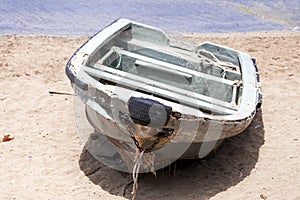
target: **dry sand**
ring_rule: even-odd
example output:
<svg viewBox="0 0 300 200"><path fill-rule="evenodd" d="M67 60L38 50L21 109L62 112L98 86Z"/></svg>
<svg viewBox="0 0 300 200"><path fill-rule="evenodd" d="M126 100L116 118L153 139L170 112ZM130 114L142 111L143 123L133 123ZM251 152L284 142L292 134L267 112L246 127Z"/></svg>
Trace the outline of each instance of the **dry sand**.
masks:
<svg viewBox="0 0 300 200"><path fill-rule="evenodd" d="M111 169L94 160L83 148L85 144L80 139L75 127L73 109L73 97L69 95L50 95L48 91L55 91L73 93L69 81L66 77L64 70L66 62L75 50L85 41L88 37L63 37L10 35L0 37L0 138L8 134L15 139L8 142L0 142L0 199L8 200L15 199L25 200L30 199L70 199L74 200L89 199L130 199L130 191L126 190L126 196L122 197L122 189L130 179L129 175ZM184 35L180 36L194 43L199 43L206 40L218 43L247 52L257 59L261 75L264 100L263 107L247 130L238 136L228 139L215 157L204 161L187 162L184 166L178 162L176 176L169 176L167 171L155 178L150 174L140 176L139 183L138 199L198 199L210 199L214 200L233 199L272 199L276 200L285 199L300 199L300 132L300 113L300 33L282 32L267 32L265 33L248 33L205 35Z"/></svg>

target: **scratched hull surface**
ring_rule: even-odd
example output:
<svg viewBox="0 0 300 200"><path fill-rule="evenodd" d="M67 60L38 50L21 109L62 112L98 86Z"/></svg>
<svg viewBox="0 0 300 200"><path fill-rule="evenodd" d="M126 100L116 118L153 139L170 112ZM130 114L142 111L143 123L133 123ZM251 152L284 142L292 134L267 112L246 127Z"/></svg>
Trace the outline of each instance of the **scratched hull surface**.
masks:
<svg viewBox="0 0 300 200"><path fill-rule="evenodd" d="M133 160L136 149L151 154L155 154L157 158L170 162L180 158L188 158L203 157L211 151L224 139L240 133L250 124L258 108L261 104L261 94L258 71L255 62L248 54L215 44L206 42L197 46L180 41L171 40L159 29L125 19L119 19L84 44L73 56L67 64L66 72L76 92L86 106L86 115L90 123L98 133L103 134L125 155Z"/></svg>

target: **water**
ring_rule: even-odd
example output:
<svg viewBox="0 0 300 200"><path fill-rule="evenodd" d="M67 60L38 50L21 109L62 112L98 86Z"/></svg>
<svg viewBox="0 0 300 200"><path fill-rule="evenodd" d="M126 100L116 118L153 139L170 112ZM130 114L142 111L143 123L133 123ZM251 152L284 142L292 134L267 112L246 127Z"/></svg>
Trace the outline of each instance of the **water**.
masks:
<svg viewBox="0 0 300 200"><path fill-rule="evenodd" d="M59 35L93 35L118 18L127 18L161 28L167 31L174 32L224 33L233 32L263 31L270 30L299 30L300 24L300 0L295 0L286 1L284 0L233 0L229 1L219 0L146 0L88 0L84 1L74 0L63 1L59 0L29 0L25 1L15 0L0 0L0 34L36 34Z"/></svg>

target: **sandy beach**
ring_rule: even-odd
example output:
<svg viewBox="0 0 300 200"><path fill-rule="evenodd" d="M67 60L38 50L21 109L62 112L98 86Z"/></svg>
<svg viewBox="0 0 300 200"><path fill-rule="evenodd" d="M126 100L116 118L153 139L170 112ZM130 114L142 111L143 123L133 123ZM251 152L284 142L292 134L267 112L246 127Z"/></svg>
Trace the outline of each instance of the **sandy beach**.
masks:
<svg viewBox="0 0 300 200"><path fill-rule="evenodd" d="M125 192L125 196L122 195L123 188L130 180L130 174L116 171L98 162L84 149L85 143L79 136L74 119L73 100L73 91L65 74L65 66L71 55L89 38L85 37L62 37L27 35L1 35L0 40L0 151L0 199L7 200L15 199L20 200L34 199L49 200L63 200L67 199L78 200L87 199L92 200L107 199L118 200L131 198L130 187ZM230 199L296 200L300 199L300 88L300 32L257 32L255 33L209 34L200 35L192 34L175 36L193 43L208 41L228 46L248 53L256 58L261 75L263 94L263 106L250 126L240 135L227 139L218 153L211 159L177 163L176 175L170 175L167 169L155 178L152 174L142 174L139 179L138 199L195 200L203 199L219 200ZM4 135L10 135L13 140L2 142ZM68 94L50 94L51 90Z"/></svg>

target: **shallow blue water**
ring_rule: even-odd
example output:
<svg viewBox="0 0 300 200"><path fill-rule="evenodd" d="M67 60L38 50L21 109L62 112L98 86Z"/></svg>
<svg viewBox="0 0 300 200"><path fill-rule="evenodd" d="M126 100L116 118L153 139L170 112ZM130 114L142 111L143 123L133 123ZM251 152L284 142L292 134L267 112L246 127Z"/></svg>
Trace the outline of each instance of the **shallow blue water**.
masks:
<svg viewBox="0 0 300 200"><path fill-rule="evenodd" d="M295 0L286 1L284 0L265 0L261 1L257 0L233 0L229 1L219 0L148 0L88 0L84 1L74 0L63 1L59 0L29 0L25 1L15 0L0 0L0 34L36 34L59 35L92 35L106 26L118 18L127 18L161 28L167 31L176 32L192 32L207 33L240 32L274 30L299 30L300 24L300 0Z"/></svg>

